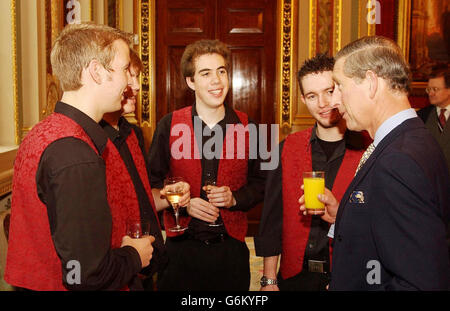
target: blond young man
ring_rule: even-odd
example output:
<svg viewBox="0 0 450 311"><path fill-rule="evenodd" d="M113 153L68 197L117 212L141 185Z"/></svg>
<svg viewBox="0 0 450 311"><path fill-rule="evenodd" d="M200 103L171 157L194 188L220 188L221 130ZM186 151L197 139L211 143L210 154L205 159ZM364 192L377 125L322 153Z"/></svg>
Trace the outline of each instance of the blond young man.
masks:
<svg viewBox="0 0 450 311"><path fill-rule="evenodd" d="M142 268L149 265L153 250L151 243L155 240L150 235L136 240L126 236L125 223L128 217L135 216L138 211L125 210L118 207L122 190L109 181L124 177L124 167L114 170L106 169L120 157L98 123L104 114L120 109L126 88L130 82L129 67L130 60L128 35L106 26L91 24L68 25L57 39L51 53L52 68L59 81L64 92L61 101L56 104L55 112L32 129L20 146L15 162L13 185L10 236L5 280L15 286L33 290L112 290L142 288L137 275Z"/></svg>

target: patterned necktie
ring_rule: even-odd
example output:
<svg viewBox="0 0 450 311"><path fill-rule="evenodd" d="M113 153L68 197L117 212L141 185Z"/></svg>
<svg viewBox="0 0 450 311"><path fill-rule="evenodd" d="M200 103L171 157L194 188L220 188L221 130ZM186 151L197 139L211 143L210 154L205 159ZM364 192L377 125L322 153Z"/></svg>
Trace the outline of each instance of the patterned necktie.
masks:
<svg viewBox="0 0 450 311"><path fill-rule="evenodd" d="M441 109L439 117L440 130L443 131L444 127L445 127L446 121L445 115L446 109Z"/></svg>
<svg viewBox="0 0 450 311"><path fill-rule="evenodd" d="M355 173L355 176L357 173L361 168L373 152L375 148L374 144L372 143L371 143L366 150L362 156L359 163Z"/></svg>

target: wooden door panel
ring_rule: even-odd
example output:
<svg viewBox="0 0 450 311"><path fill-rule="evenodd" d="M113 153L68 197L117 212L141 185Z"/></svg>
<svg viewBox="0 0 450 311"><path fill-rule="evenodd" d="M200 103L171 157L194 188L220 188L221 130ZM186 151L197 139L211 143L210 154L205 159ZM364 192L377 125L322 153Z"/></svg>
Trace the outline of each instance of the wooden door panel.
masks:
<svg viewBox="0 0 450 311"><path fill-rule="evenodd" d="M263 48L232 48L232 65L231 74L233 78L231 88L231 95L233 106L236 110L245 111L252 120L261 120L261 104L263 100L261 96L261 89L262 73L260 64L263 56Z"/></svg>
<svg viewBox="0 0 450 311"><path fill-rule="evenodd" d="M158 122L163 116L172 111L192 104L194 100L194 96L188 89L186 84L181 76L179 64L184 48L189 44L200 39L213 38L215 31L215 11L216 6L215 1L205 0L157 0L156 5L156 106L156 122Z"/></svg>
<svg viewBox="0 0 450 311"><path fill-rule="evenodd" d="M176 46L168 48L168 52L169 56L168 63L168 71L170 79L168 85L170 85L170 88L168 88L168 95L167 108L169 112L188 106L193 104L195 100L194 93L188 87L185 80L180 72L180 63L181 57L184 51L185 46Z"/></svg>

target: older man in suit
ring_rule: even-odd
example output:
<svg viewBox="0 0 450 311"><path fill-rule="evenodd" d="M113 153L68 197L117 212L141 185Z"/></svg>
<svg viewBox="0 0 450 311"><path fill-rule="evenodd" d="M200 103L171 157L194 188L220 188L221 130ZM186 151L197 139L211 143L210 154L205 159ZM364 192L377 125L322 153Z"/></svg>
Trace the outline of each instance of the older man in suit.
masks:
<svg viewBox="0 0 450 311"><path fill-rule="evenodd" d="M418 111L418 115L423 121L433 136L438 142L442 149L448 166L450 171L450 126L448 120L450 116L450 71L447 66L434 69L429 78L428 85L426 89L429 99L431 105L424 108Z"/></svg>
<svg viewBox="0 0 450 311"><path fill-rule="evenodd" d="M350 130L367 130L374 141L363 156L354 178L339 204L329 190L320 199L325 202L329 215L336 216L331 280L329 290L448 290L450 282L450 265L446 242L446 225L448 221L450 205L450 179L443 154L438 145L410 105L407 97L410 80L409 68L398 46L392 41L382 37L375 36L361 38L345 47L337 54L333 74L336 85L333 96L342 103L339 108Z"/></svg>

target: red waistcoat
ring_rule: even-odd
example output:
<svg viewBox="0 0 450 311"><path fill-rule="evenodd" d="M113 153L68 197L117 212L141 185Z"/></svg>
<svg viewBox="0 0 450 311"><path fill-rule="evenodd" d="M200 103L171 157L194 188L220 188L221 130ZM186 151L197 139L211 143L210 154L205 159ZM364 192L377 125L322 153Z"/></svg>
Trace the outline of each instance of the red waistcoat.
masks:
<svg viewBox="0 0 450 311"><path fill-rule="evenodd" d="M299 273L302 269L305 250L309 235L311 223L311 217L304 216L300 214L298 200L303 194L301 188L303 171L312 171L312 163L310 145L309 143L312 131L312 128L289 135L286 139L283 148L281 159L282 163L283 215L282 242L282 253L280 265L280 269L283 279L289 278ZM357 151L346 149L345 155L335 180L332 191L338 201L340 201L346 189L352 180L363 151Z"/></svg>
<svg viewBox="0 0 450 311"><path fill-rule="evenodd" d="M34 127L21 144L15 160L12 195L12 203L10 232L5 279L9 284L34 290L66 290L62 281L62 265L53 244L47 212L47 207L39 200L35 178L41 156L48 145L57 140L66 137L73 137L83 140L98 154L97 150L89 137L75 121L59 113L54 113ZM139 208L136 194L131 179L123 162L117 150L109 139L105 150L102 156L106 164L107 196L112 218L111 248L120 247L122 238L126 233L126 219L139 217Z"/></svg>
<svg viewBox="0 0 450 311"><path fill-rule="evenodd" d="M170 176L182 176L190 185L191 198L200 196L201 188L202 170L199 149L195 138L194 127L192 121L192 106L190 106L173 112L172 118L170 142L171 153ZM236 127L236 130L233 135L232 128L227 129L224 141L221 159L220 158L217 179L217 186L229 186L232 191L236 191L247 183L248 164L249 152L249 134L243 127L247 128L248 122L248 118L246 114L235 110L242 124ZM246 212L236 211L230 211L225 208L221 208L220 213L227 231L230 236L244 242L247 231L247 216ZM164 212L164 220L165 228L169 228L175 226L175 221L172 209L166 209ZM180 217L180 224L187 227L192 217ZM173 151L179 151L184 154L179 160ZM183 233L173 233L167 230L167 235L170 237L182 234ZM229 149L227 154L227 146L233 146L233 149ZM245 143L245 150L237 147L242 148L242 143ZM191 150L183 150L183 147L187 147ZM185 142L185 144L180 144L180 142Z"/></svg>

